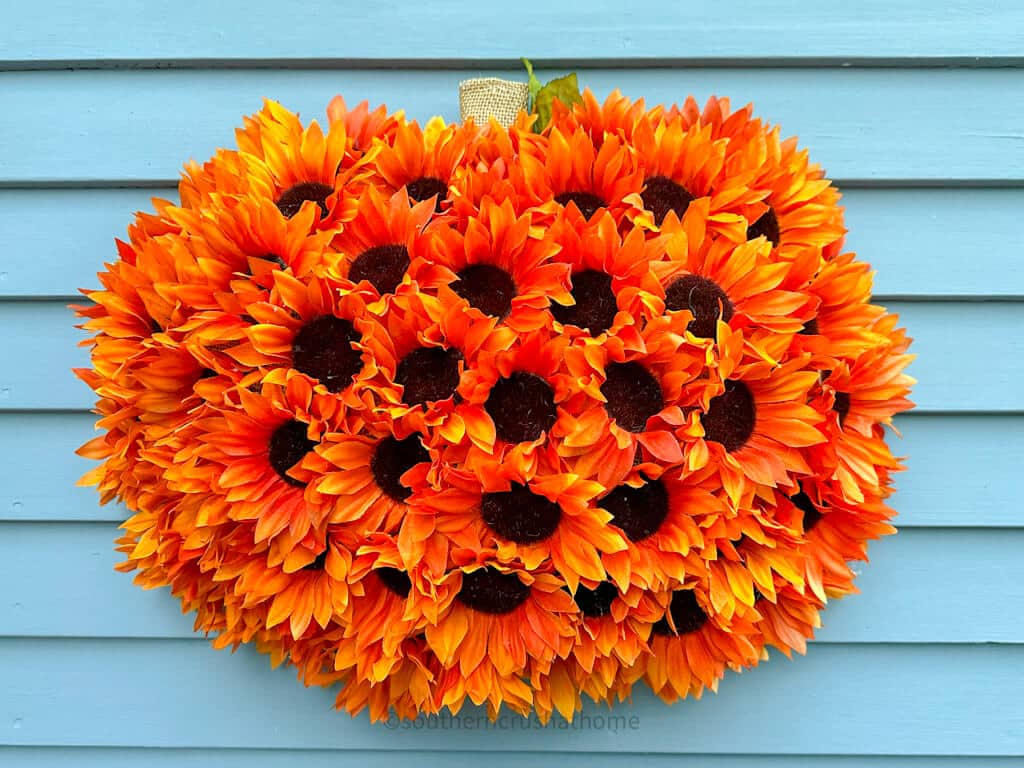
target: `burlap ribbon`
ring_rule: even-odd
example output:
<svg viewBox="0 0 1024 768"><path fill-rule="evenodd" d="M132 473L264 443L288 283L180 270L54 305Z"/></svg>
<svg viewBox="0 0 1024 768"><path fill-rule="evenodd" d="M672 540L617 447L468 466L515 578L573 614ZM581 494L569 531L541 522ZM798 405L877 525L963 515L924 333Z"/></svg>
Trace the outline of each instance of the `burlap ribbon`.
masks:
<svg viewBox="0 0 1024 768"><path fill-rule="evenodd" d="M472 118L478 124L485 124L492 116L502 125L507 128L514 122L519 110L527 108L529 93L528 84L524 82L517 82L494 78L477 78L464 81L459 84L459 96L461 120Z"/></svg>

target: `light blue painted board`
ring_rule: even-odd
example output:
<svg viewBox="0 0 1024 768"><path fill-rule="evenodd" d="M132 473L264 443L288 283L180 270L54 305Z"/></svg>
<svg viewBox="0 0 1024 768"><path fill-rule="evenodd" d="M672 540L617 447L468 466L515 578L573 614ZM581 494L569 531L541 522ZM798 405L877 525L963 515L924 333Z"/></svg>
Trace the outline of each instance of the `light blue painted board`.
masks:
<svg viewBox="0 0 1024 768"><path fill-rule="evenodd" d="M1024 544L1024 530L972 530L909 529L870 545L871 563L857 563L859 594L832 602L825 611L818 641L826 643L1024 643L1024 561L1019 557ZM146 591L132 584L133 575L114 572L113 565L123 559L113 546L119 533L113 524L59 523L0 523L0 583L6 586L0 601L0 636L77 637L202 638L193 631L193 616L182 616L179 603L164 589ZM943 608L936 611L936 601L922 597L939 592ZM48 568L38 568L40 553L45 551Z"/></svg>
<svg viewBox="0 0 1024 768"><path fill-rule="evenodd" d="M849 189L844 192L843 203L846 209L847 246L876 269L875 292L877 296L945 296L960 297L983 296L1019 296L1024 294L1024 259L1019 258L1021 212L1024 208L1024 189L977 189L949 187L938 189Z"/></svg>
<svg viewBox="0 0 1024 768"><path fill-rule="evenodd" d="M113 180L166 182L175 179L182 164L191 157L203 161L219 146L230 143L243 114L258 110L263 97L275 98L309 118L322 116L330 97L341 92L350 101L384 102L421 120L438 113L450 119L457 117L457 83L464 78L493 73L466 69L449 71L351 70L212 70L13 72L0 77L0 146L18 148L0 155L0 183ZM1018 106L1024 103L1024 71L1017 69L849 69L597 69L580 72L581 82L601 96L616 88L652 103L682 101L689 92L702 100L712 93L731 96L738 106L752 100L762 118L782 125L784 135L797 135L833 178L872 180L1024 180L1024 136Z"/></svg>
<svg viewBox="0 0 1024 768"><path fill-rule="evenodd" d="M920 411L1015 411L1021 409L1016 387L1024 371L1024 336L1009 331L1024 326L1024 303L888 302L889 311L897 312L916 340L913 350L920 357L911 365L910 373L921 381L913 392ZM84 335L73 326L75 319L63 303L52 301L0 302L0 361L20 361L0 369L0 410L88 409L94 401L89 390L69 372L71 368L88 364L87 350L74 346Z"/></svg>
<svg viewBox="0 0 1024 768"><path fill-rule="evenodd" d="M879 297L957 296L1024 296L1024 260L1015 257L1019 248L1020 211L1024 208L1024 189L949 188L945 189L912 188L908 189L848 189L842 199L847 211L848 245L877 270L876 293ZM176 199L176 189L0 189L0 253L9 254L0 271L0 297L76 296L79 288L97 286L96 272L116 257L114 237L126 238L126 229L136 210L151 210L150 197Z"/></svg>
<svg viewBox="0 0 1024 768"><path fill-rule="evenodd" d="M889 441L895 454L908 457L909 469L895 478L898 491L892 501L901 527L1023 527L1024 511L1006 501L1017 494L1016 463L1024 453L1024 415L924 414L913 412L897 420L903 439L890 434ZM129 514L119 504L100 506L94 488L75 487L78 479L95 464L77 456L72 451L94 435L94 416L84 413L0 413L0 456L17 457L17 461L0 462L0 520L53 521L123 521Z"/></svg>
<svg viewBox="0 0 1024 768"><path fill-rule="evenodd" d="M126 516L123 510L113 505L100 507L95 489L76 487L78 479L96 463L80 457L73 453L79 446L96 435L94 415L82 413L0 413L0 456L5 457L0 463L0 520L58 519L63 520L92 519L98 516L102 519L123 520Z"/></svg>
<svg viewBox="0 0 1024 768"><path fill-rule="evenodd" d="M1019 679L1010 672L1024 666L1024 645L822 645L790 662L781 656L741 676L729 673L718 694L669 706L638 690L631 705L616 706L610 716L638 719L635 731L578 727L522 730L512 714L496 728L484 730L485 715L473 709L460 713L472 719L472 729L387 728L332 711L333 693L322 689L303 690L289 669L269 670L267 659L245 647L234 654L212 652L202 644L185 640L116 640L0 639L0 674L7 692L0 704L0 722L19 724L3 730L2 741L12 745L304 748L617 752L938 755L1018 756L1024 753L1024 711L1019 705ZM607 723L608 710L589 706L583 714Z"/></svg>
<svg viewBox="0 0 1024 768"><path fill-rule="evenodd" d="M59 296L78 297L78 288L98 288L97 272L103 269L103 263L118 260L114 238L127 239L126 229L137 210L151 210L150 197L176 197L176 190L99 189L0 190L0 250L5 256L0 264L0 296L25 297Z"/></svg>
<svg viewBox="0 0 1024 768"><path fill-rule="evenodd" d="M265 0L207 3L202 0L182 0L170 6L136 0L102 0L84 5L68 0L56 0L45 14L32 13L29 5L5 4L0 20L8 30L0 56L5 61L89 60L288 59L327 59L444 60L461 58L516 61L524 54L542 59L787 58L1020 56L1024 12L1013 0L989 0L977 3L944 3L933 9L913 0L822 3L812 11L800 0L777 0L769 10L748 0L675 4L647 0L631 3L626 14L621 2L594 0L585 6L530 0L519 1L513 14L495 12L491 6L456 0L440 0L427 4L368 4L355 9L325 0L309 0L282 25L281 6Z"/></svg>
<svg viewBox="0 0 1024 768"><path fill-rule="evenodd" d="M1024 524L1024 510L1009 501L1016 496L1018 462L1024 454L1024 416L999 414L977 415L929 415L913 412L897 419L897 427L904 436L902 440L889 439L894 452L907 458L908 470L896 477L897 492L889 502L899 513L898 526L1019 526ZM976 407L985 408L987 403L978 403Z"/></svg>
<svg viewBox="0 0 1024 768"><path fill-rule="evenodd" d="M403 763L422 768L518 768L526 764L534 768L621 768L625 764L671 768L1016 768L1023 762L1015 758L854 756L677 755L640 753L624 754L509 752L454 752L438 751L414 753L383 750L223 750L108 748L0 747L0 760L6 768L54 768L68 766L79 768L138 768L142 766L157 768L258 768L392 768Z"/></svg>

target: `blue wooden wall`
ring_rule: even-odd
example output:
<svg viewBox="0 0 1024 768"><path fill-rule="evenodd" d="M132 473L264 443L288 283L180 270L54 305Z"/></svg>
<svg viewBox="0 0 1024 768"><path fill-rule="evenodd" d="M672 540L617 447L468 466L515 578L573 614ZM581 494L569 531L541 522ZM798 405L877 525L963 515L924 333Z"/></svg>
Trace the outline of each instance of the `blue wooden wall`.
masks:
<svg viewBox="0 0 1024 768"><path fill-rule="evenodd" d="M1024 517L1022 505L1024 334L1024 4L1018 0L773 0L623 2L520 0L501 13L491 0L409 2L134 0L0 1L0 766L390 766L541 766L696 765L714 768L879 768L1009 766L1024 756ZM232 141L232 128L267 95L313 118L334 94L406 107L414 117L456 116L456 83L467 76L514 71L525 53L557 73L573 67L599 95L616 86L654 102L725 93L799 136L845 190L851 246L876 265L878 298L902 314L915 339L918 410L899 420L912 469L898 480L901 534L876 545L859 581L864 592L828 609L825 628L805 659L779 660L725 682L719 695L669 708L641 694L614 728L594 718L573 728L384 728L332 712L330 693L308 690L252 652L214 652L163 592L144 593L112 570L118 510L73 483L88 466L71 451L91 434L90 394L68 371L85 360L66 305L78 286L93 286L98 265L114 256L112 242L150 195L171 196L178 167Z"/></svg>

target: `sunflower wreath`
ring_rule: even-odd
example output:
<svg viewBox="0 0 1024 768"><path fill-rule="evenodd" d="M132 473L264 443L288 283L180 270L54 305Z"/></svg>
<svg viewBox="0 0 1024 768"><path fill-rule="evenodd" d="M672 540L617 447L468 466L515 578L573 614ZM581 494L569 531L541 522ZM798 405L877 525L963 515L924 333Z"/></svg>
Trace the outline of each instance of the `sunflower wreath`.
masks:
<svg viewBox="0 0 1024 768"><path fill-rule="evenodd" d="M891 474L902 467L884 441L884 426L909 406L908 339L894 315L870 303L870 267L845 250L839 193L794 141L724 99L649 109L620 95L546 100L533 89L543 117L523 111L507 129L496 121L418 124L400 113L332 101L326 131L269 101L237 131L238 148L185 168L178 204L154 199L155 213L139 213L81 313L93 366L76 372L96 392L99 435L79 451L102 462L82 480L132 510L118 547L141 587L168 587L218 648L252 643L277 663L293 664L305 684L338 685L337 707L379 720L476 705L571 718L585 696L606 703L625 699L640 679L667 702L715 688L726 669L741 670L767 658L768 648L803 653L827 601L855 591L850 560L865 560L867 541L891 532Z"/></svg>

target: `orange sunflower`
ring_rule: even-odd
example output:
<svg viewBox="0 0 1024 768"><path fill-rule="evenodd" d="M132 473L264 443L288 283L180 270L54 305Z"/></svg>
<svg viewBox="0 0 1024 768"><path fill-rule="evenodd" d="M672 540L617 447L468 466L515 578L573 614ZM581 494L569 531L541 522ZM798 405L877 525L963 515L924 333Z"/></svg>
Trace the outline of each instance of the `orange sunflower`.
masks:
<svg viewBox="0 0 1024 768"><path fill-rule="evenodd" d="M792 337L792 354L811 353L815 359L811 366L827 370L832 368L836 359L853 359L866 350L890 344L885 326L874 329L885 313L884 308L870 304L873 280L869 265L857 260L853 253L839 254L826 261L818 251L808 249L796 258L781 287L786 290L804 292L812 296L817 306L816 313L805 321L797 336Z"/></svg>
<svg viewBox="0 0 1024 768"><path fill-rule="evenodd" d="M154 451L150 427L141 422L132 406L123 406L108 398L102 398L94 410L99 417L96 427L107 431L93 438L76 450L78 456L103 462L86 473L77 484L84 486L96 486L100 496L100 504L106 504L115 500L123 501L130 509L153 509L165 501L166 488L163 478L164 467L169 464L174 452L173 446ZM97 389L103 386L98 379L81 373L80 377L88 385Z"/></svg>
<svg viewBox="0 0 1024 768"><path fill-rule="evenodd" d="M743 214L760 200L761 194L748 186L748 179L741 175L724 173L729 140L725 138L714 139L712 126L698 124L686 127L679 121L664 122L640 121L633 136L633 143L645 175L641 198L645 213L635 217L635 223L648 227L674 229L686 215L694 201L707 197L706 205L699 208L711 233L735 242L746 241L747 222Z"/></svg>
<svg viewBox="0 0 1024 768"><path fill-rule="evenodd" d="M607 136L613 136L630 146L634 141L634 135L639 125L652 119L658 109L647 112L643 99L632 100L625 96L616 88L601 103L590 89L584 89L579 102L568 108L557 100L552 107L551 126L560 130L564 133L570 133L580 128L586 131L595 145L600 146Z"/></svg>
<svg viewBox="0 0 1024 768"><path fill-rule="evenodd" d="M551 129L543 153L538 153L535 147L527 146L522 154L515 178L519 194L540 213L545 212L552 216L563 210L573 211L573 215L589 220L600 210L607 209L619 223L630 213L642 211L642 202L639 195L643 181L642 170L625 144L614 135L597 144L583 128L564 133L556 127Z"/></svg>
<svg viewBox="0 0 1024 768"><path fill-rule="evenodd" d="M780 506L791 504L807 537L807 543L803 550L806 568L805 577L808 587L814 595L824 603L828 597L836 598L857 591L853 583L855 574L848 563L855 560L867 561L867 542L896 532L889 522L894 515L879 494L852 505L817 482L805 480L798 487L798 491L785 501L780 501Z"/></svg>
<svg viewBox="0 0 1024 768"><path fill-rule="evenodd" d="M401 437L413 432L432 435L449 444L458 445L467 437L467 429L481 426L480 420L464 418L464 398L460 391L463 371L474 366L480 353L495 354L511 347L516 337L513 330L505 326L498 327L498 319L493 317L476 318L457 302L447 305L436 298L425 294L409 294L395 297L380 323L371 330L377 363L387 383L376 390L397 434ZM490 431L475 433L475 440L487 442Z"/></svg>
<svg viewBox="0 0 1024 768"><path fill-rule="evenodd" d="M425 576L422 563L407 570L394 538L386 534L370 534L358 545L350 579L358 592L351 597L352 616L336 646L334 665L337 670L353 670L356 679L376 686L388 680L406 663L410 642L422 638L424 629L428 622L437 620L433 607L439 598L446 599Z"/></svg>
<svg viewBox="0 0 1024 768"><path fill-rule="evenodd" d="M562 581L553 575L522 570L467 554L467 561L451 575L454 597L436 625L426 626L426 641L446 671L442 676L438 691L441 703L456 713L467 698L477 705L486 703L493 718L502 704L521 712L528 711L532 701L531 689L521 678L535 667L545 672L557 658L567 658L571 650L575 633L574 622L578 612L570 594L564 590Z"/></svg>
<svg viewBox="0 0 1024 768"><path fill-rule="evenodd" d="M612 582L604 581L589 587L581 584L572 597L581 613L573 654L567 660L556 659L549 672L531 681L535 690L534 707L543 722L555 711L569 721L582 706L582 694L597 702L611 705L614 700L624 701L631 686L642 675L637 670L641 656L650 652L648 641L654 624L664 615L665 607L660 594L633 587L621 593Z"/></svg>
<svg viewBox="0 0 1024 768"><path fill-rule="evenodd" d="M446 473L442 490L420 496L418 503L434 512L434 531L447 539L452 550L493 551L502 563L517 563L532 573L548 562L558 571L571 590L575 591L581 579L598 582L607 578L600 554L625 550L627 540L609 525L610 513L595 506L595 496L602 490L599 484L562 471L542 460L535 466L513 460L501 463L476 465L467 471L452 468Z"/></svg>
<svg viewBox="0 0 1024 768"><path fill-rule="evenodd" d="M708 533L702 554L706 563L706 575L709 601L717 616L730 621L736 614L750 619L752 609L756 610L760 599L776 600L779 589L788 588L803 593L805 589L803 545L803 532L798 519L783 506L781 510L768 504L760 496L746 505L744 511L699 521Z"/></svg>
<svg viewBox="0 0 1024 768"><path fill-rule="evenodd" d="M352 212L351 197L340 195L339 190L344 184L365 174L361 167L368 158L355 151L343 121L332 122L326 135L315 120L304 128L297 116L273 101L266 99L263 110L244 120L244 127L235 132L239 148L237 152L221 150L214 159L202 166L190 164L179 188L184 207L204 207L220 195L243 195L273 201L283 217L289 218L296 215L308 202L318 214L316 227L330 228L349 219Z"/></svg>
<svg viewBox="0 0 1024 768"><path fill-rule="evenodd" d="M736 618L726 625L711 608L700 582L670 591L668 598L668 607L663 616L652 626L650 644L651 653L642 658L644 679L656 695L668 702L692 695L699 699L705 689L717 691L718 682L727 669L741 669L755 665L761 654L751 638L756 632L751 622Z"/></svg>
<svg viewBox="0 0 1024 768"><path fill-rule="evenodd" d="M703 363L686 345L684 335L690 314L681 312L674 315L653 318L643 327L639 346L630 348L610 343L569 347L565 352L566 377L575 383L577 394L565 409L565 415L554 434L561 438L559 452L578 475L595 478L606 487L614 487L623 479L639 454L643 459L672 464L683 460L682 449L673 431L685 421L681 406L691 407L704 398L708 380L701 378Z"/></svg>
<svg viewBox="0 0 1024 768"><path fill-rule="evenodd" d="M289 548L298 547L320 551L323 543L317 543L318 530L331 518L334 500L319 493L309 484L327 469L327 462L314 451L332 424L343 417L335 400L317 395L304 377L289 378L286 386L263 385L263 394L257 395L243 388L237 391L238 407L227 407L197 423L194 439L182 447L175 456L175 463L164 471L169 487L183 493L194 493L200 488L230 505L230 518L236 521L251 521L254 525L255 543L285 535Z"/></svg>
<svg viewBox="0 0 1024 768"><path fill-rule="evenodd" d="M649 462L636 466L621 484L610 489L597 502L611 517L610 524L628 540L628 546L617 551L603 550L602 560L611 580L622 590L632 585L647 590L665 590L675 583L682 583L688 574L702 570L707 534L704 529L709 518L726 513L725 505L715 494L719 486L713 473L707 470L687 474L681 466L666 467L658 463Z"/></svg>
<svg viewBox="0 0 1024 768"><path fill-rule="evenodd" d="M590 222L562 214L550 228L559 249L555 258L557 262L568 264L571 269L570 303L567 307L563 299L551 305L550 312L556 321L555 330L584 343L603 341L638 348L643 345L639 329L646 317L662 313L663 305L655 298L659 288L656 277L650 267L651 262L661 257L665 244L664 238L645 239L642 230L634 229L624 238L619 235L614 219L608 212L601 212ZM604 333L617 338L615 342L606 341Z"/></svg>
<svg viewBox="0 0 1024 768"><path fill-rule="evenodd" d="M761 635L760 643L777 648L789 658L793 650L804 655L807 651L806 641L813 638L815 630L821 627L819 608L823 606L807 598L803 593L787 585L782 585L773 598L758 595L755 607L762 618L754 624Z"/></svg>
<svg viewBox="0 0 1024 768"><path fill-rule="evenodd" d="M534 462L539 454L553 451L553 445L548 442L548 434L564 434L566 414L560 405L574 395L573 382L564 373L562 364L567 342L564 337L538 332L522 337L507 349L479 354L475 369L464 373L459 393L465 402L459 412L466 426L466 438L460 446L470 461L492 462L496 459L508 458L526 462Z"/></svg>
<svg viewBox="0 0 1024 768"><path fill-rule="evenodd" d="M354 216L332 243L337 255L328 268L327 274L334 279L346 281L368 304L370 310L379 313L385 305L381 298L395 293L415 290L408 277L410 263L425 253L431 239L431 232L425 228L433 215L433 206L430 200L413 205L404 187L390 195L371 186L360 197Z"/></svg>
<svg viewBox="0 0 1024 768"><path fill-rule="evenodd" d="M225 553L212 574L213 580L231 582L233 594L242 598L242 610L264 605L263 626L271 630L279 625L295 639L302 637L312 625L324 629L336 622L348 622L349 609L349 571L352 566L352 555L349 548L332 541L329 535L320 545L322 551L311 560L301 563L308 553L300 557L286 559L282 564L270 565L265 552L249 553L243 548Z"/></svg>
<svg viewBox="0 0 1024 768"><path fill-rule="evenodd" d="M748 144L756 139L763 131L761 120L753 117L753 105L749 104L734 110L729 98L714 96L709 97L702 109L693 96L688 96L682 105L672 105L659 111L665 122L680 122L687 128L696 125L711 126L712 136L715 140L723 138L729 140L730 156L737 154Z"/></svg>
<svg viewBox="0 0 1024 768"><path fill-rule="evenodd" d="M482 200L478 215L469 222L463 235L452 229L439 229L425 258L413 267L414 280L424 289L436 293L444 307L459 305L475 322L486 322L492 318L520 335L535 332L551 323L547 310L552 302L569 303L567 266L552 259L560 247L551 237L538 237L531 230L530 215L517 215L510 201L499 203L488 197Z"/></svg>
<svg viewBox="0 0 1024 768"><path fill-rule="evenodd" d="M326 433L322 444L321 455L328 465L314 487L319 494L336 499L336 512L331 519L331 523L342 524L362 536L378 532L397 533L406 514L406 503L413 491L424 483L435 459L417 432L398 438L384 421L377 419L363 419L358 428L351 428Z"/></svg>
<svg viewBox="0 0 1024 768"><path fill-rule="evenodd" d="M341 293L337 282L327 278L310 277L305 283L284 272L276 271L274 275L274 289L268 300L248 305L248 313L255 322L243 330L247 341L225 351L241 364L266 371L266 381L282 385L295 373L305 377L318 392L335 394L350 407L359 408L382 381L373 354L373 323L360 296L354 293Z"/></svg>
<svg viewBox="0 0 1024 768"><path fill-rule="evenodd" d="M813 316L817 306L816 297L811 293L782 289L781 285L787 276L788 264L773 261L768 243L760 239L736 245L723 238L709 238L704 216L693 215L666 243L664 259L652 263L651 267L659 281L659 294L668 312L689 312L692 317L686 327L688 339L697 343L704 339L717 339L721 322L734 329L743 329L743 338L750 347L766 360L778 359L788 347L788 335L798 333ZM707 201L695 201L694 206L706 210Z"/></svg>
<svg viewBox="0 0 1024 768"><path fill-rule="evenodd" d="M884 439L884 426L892 427L894 415L912 408L912 404L907 397L914 380L903 371L914 357L905 352L907 344L902 333L894 330L895 317L888 316L878 322L887 328L878 330L892 339L893 347L871 347L852 360L837 360L816 390L812 404L824 417L822 428L829 440L809 450L817 476L829 479L843 497L854 503L864 501L864 494L885 484L882 479L886 474L901 469Z"/></svg>
<svg viewBox="0 0 1024 768"><path fill-rule="evenodd" d="M318 211L315 206L306 206L290 218L282 217L276 205L265 199L243 197L236 199L227 198L219 205L204 209L169 208L168 213L190 236L188 243L196 261L196 278L192 284L176 284L174 293L184 305L200 308L217 308L219 294L232 291L241 293L254 288L269 290L272 286L271 272L291 270L291 274L301 277L311 274L324 264L324 255L331 238L331 232L312 232ZM246 279L255 285L237 285L236 281Z"/></svg>
<svg viewBox="0 0 1024 768"><path fill-rule="evenodd" d="M492 117L488 124L480 126L472 150L472 159L457 170L449 182L449 191L451 195L453 225L463 232L467 224L477 216L483 200L488 197L497 204L511 203L517 215L532 211L529 202L520 196L514 178L521 175L520 156L528 151L540 156L544 154L547 143L545 136L534 133L527 120L521 120L506 129Z"/></svg>
<svg viewBox="0 0 1024 768"><path fill-rule="evenodd" d="M679 436L692 438L687 458L689 468L695 470L712 464L717 467L729 499L735 504L743 497L747 482L770 486L792 484L791 473L803 475L812 473L800 449L826 442L818 426L822 420L820 414L807 404L808 393L817 380L817 373L804 369L804 359L795 359L775 367L762 361L742 363L723 374L718 391L704 408L691 411L685 425L676 432Z"/></svg>
<svg viewBox="0 0 1024 768"><path fill-rule="evenodd" d="M433 118L422 128L415 122L398 122L393 133L376 154L373 168L381 187L393 191L405 188L410 200L418 203L433 201L436 213L444 212L451 206L451 194L449 186L461 167L472 162L473 149L480 131L471 123L462 125L447 124L440 118Z"/></svg>
<svg viewBox="0 0 1024 768"><path fill-rule="evenodd" d="M444 672L422 634L403 641L400 655L387 678L378 683L362 680L352 672L343 673L341 680L341 686L336 698L336 706L354 715L367 709L371 722L387 721L394 716L404 720L412 720L422 715L436 714L440 708L438 692L442 685ZM328 678L327 684L333 684L333 680Z"/></svg>
<svg viewBox="0 0 1024 768"><path fill-rule="evenodd" d="M351 137L354 151L365 153L371 149L375 139L380 139L388 143L392 140L399 124L404 118L404 112L389 113L384 105L379 105L371 110L367 101L360 102L354 109L349 109L342 95L337 95L331 100L326 110L330 124L343 123L346 134Z"/></svg>
<svg viewBox="0 0 1024 768"><path fill-rule="evenodd" d="M186 439L191 420L201 416L205 398L218 396L223 386L209 384L204 364L181 346L181 334L171 329L186 322L192 311L168 297L168 289L179 278L188 280L194 263L185 251L172 248L180 231L166 220L149 217L133 228L134 244L118 243L121 260L110 265L110 271L101 275L103 290L83 292L92 304L75 308L85 322L80 326L96 335L81 344L91 348L92 368L75 369L75 374L97 393L98 428L108 430L79 449L80 455L103 460L105 464L83 477L82 484L99 485L102 503L118 498L137 508L162 504L164 496L163 468L171 464L177 447ZM180 267L175 265L174 254L187 256Z"/></svg>
<svg viewBox="0 0 1024 768"><path fill-rule="evenodd" d="M745 175L753 173L748 186L763 193L764 197L760 205L751 206L747 214L748 225L747 238L751 239L763 236L771 243L779 261L789 261L806 249L825 249L841 241L845 234L841 209L838 205L840 195L819 166L810 162L807 151L798 149L796 137L781 141L778 127L764 130L757 139L749 142L735 157L735 164L730 170Z"/></svg>

